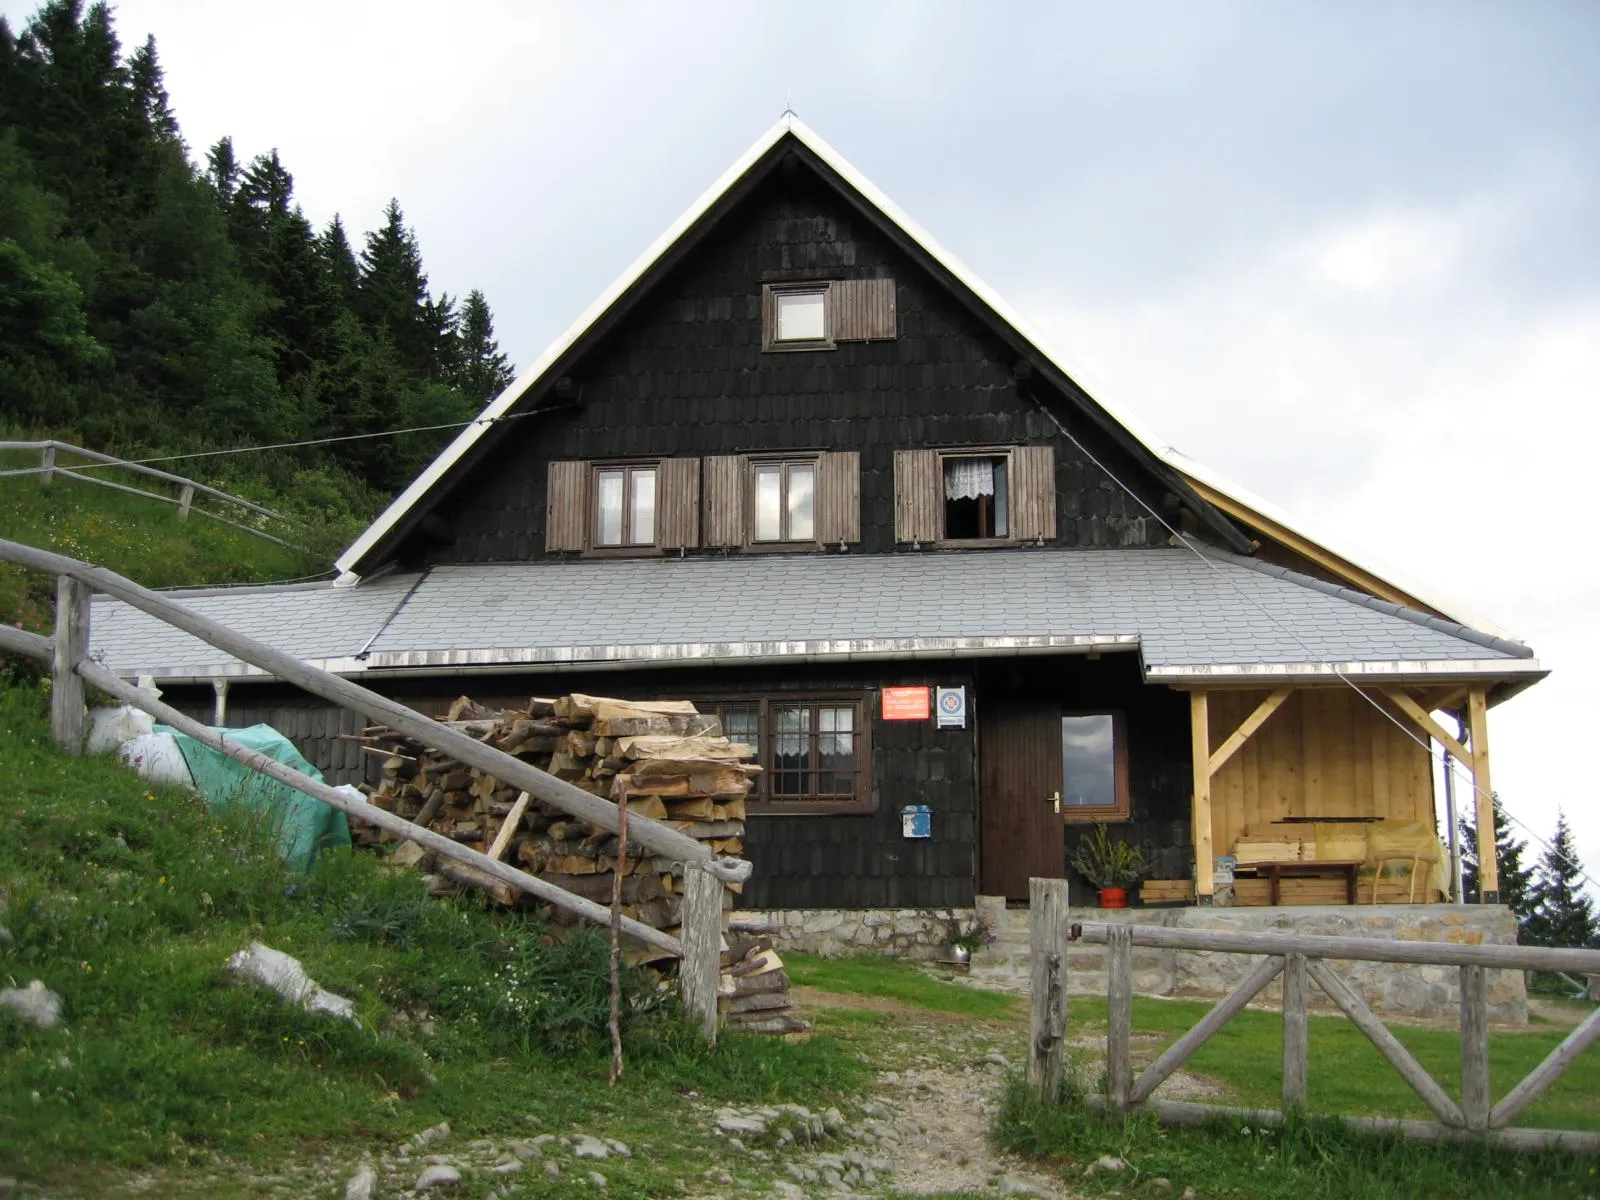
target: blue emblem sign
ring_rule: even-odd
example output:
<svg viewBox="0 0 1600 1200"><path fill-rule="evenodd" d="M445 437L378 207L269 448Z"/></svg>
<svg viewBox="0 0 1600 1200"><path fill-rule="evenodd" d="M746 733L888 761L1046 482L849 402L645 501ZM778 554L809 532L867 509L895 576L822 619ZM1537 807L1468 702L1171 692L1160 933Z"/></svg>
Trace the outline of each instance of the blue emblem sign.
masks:
<svg viewBox="0 0 1600 1200"><path fill-rule="evenodd" d="M967 704L965 686L937 688L936 705L938 728L966 728Z"/></svg>
<svg viewBox="0 0 1600 1200"><path fill-rule="evenodd" d="M931 807L926 805L909 805L901 808L903 837L910 839L926 839L931 837Z"/></svg>

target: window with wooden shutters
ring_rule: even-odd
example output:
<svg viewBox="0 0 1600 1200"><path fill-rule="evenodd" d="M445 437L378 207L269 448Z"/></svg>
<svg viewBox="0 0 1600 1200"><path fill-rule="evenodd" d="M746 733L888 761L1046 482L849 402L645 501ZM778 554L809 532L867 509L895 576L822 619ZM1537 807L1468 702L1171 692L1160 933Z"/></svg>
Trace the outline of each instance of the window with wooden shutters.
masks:
<svg viewBox="0 0 1600 1200"><path fill-rule="evenodd" d="M700 460L696 458L671 458L660 461L658 481L658 545L663 549L697 548L700 544Z"/></svg>
<svg viewBox="0 0 1600 1200"><path fill-rule="evenodd" d="M1056 535L1056 503L1053 447L1045 445L1015 447L1011 452L1011 536L1018 541L1053 540Z"/></svg>
<svg viewBox="0 0 1600 1200"><path fill-rule="evenodd" d="M838 342L895 339L897 331L896 291L893 279L880 278L857 280L836 280L762 285L763 349L769 351L832 350Z"/></svg>
<svg viewBox="0 0 1600 1200"><path fill-rule="evenodd" d="M1056 526L1053 448L1049 446L896 451L895 458L896 542L945 545L1001 544L1054 539Z"/></svg>
<svg viewBox="0 0 1600 1200"><path fill-rule="evenodd" d="M586 544L587 502L589 463L581 461L549 462L547 475L546 552L583 550Z"/></svg>
<svg viewBox="0 0 1600 1200"><path fill-rule="evenodd" d="M836 280L831 286L829 294L829 315L833 339L837 342L850 341L891 340L896 337L896 295L894 281L890 279Z"/></svg>
<svg viewBox="0 0 1600 1200"><path fill-rule="evenodd" d="M940 485L940 461L938 452L933 450L900 450L894 455L896 541L904 543L933 543L941 538Z"/></svg>
<svg viewBox="0 0 1600 1200"><path fill-rule="evenodd" d="M819 457L817 483L817 539L825 546L855 544L861 541L860 460L859 452L826 452Z"/></svg>

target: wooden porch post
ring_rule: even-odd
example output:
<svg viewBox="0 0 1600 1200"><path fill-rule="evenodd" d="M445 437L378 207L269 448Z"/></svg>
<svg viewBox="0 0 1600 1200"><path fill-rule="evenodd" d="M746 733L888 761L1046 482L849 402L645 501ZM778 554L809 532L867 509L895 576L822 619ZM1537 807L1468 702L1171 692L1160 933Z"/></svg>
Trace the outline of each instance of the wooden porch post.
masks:
<svg viewBox="0 0 1600 1200"><path fill-rule="evenodd" d="M1470 688L1468 695L1468 713L1471 759L1474 787L1481 902L1487 904L1499 904L1498 867L1494 829L1489 750L1487 734L1487 688L1480 685Z"/></svg>
<svg viewBox="0 0 1600 1200"><path fill-rule="evenodd" d="M1214 892L1213 869L1214 857L1211 806L1211 754L1209 728L1208 696L1204 691L1193 691L1191 695L1191 724L1193 791L1192 813L1197 902L1202 905L1210 905Z"/></svg>

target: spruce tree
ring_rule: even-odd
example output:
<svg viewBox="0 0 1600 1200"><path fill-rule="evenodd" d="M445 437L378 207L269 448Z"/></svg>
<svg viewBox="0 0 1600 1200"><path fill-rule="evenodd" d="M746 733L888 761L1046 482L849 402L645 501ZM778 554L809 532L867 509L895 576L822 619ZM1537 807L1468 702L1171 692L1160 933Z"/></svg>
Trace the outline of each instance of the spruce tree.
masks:
<svg viewBox="0 0 1600 1200"><path fill-rule="evenodd" d="M1492 796L1493 823L1497 857L1500 902L1510 908L1524 924L1532 912L1531 886L1533 874L1532 867L1522 864L1527 843L1515 837L1497 793ZM1480 875L1476 826L1463 817L1459 820L1463 873L1463 895L1469 899L1476 899L1480 892Z"/></svg>
<svg viewBox="0 0 1600 1200"><path fill-rule="evenodd" d="M1583 872L1569 825L1560 811L1551 844L1540 858L1532 889L1533 912L1525 927L1526 940L1537 945L1580 948L1600 947L1600 920L1596 914L1593 901L1583 890Z"/></svg>
<svg viewBox="0 0 1600 1200"><path fill-rule="evenodd" d="M501 352L495 339L491 312L482 291L475 289L469 293L461 311L457 337L458 341L457 360L453 382L462 393L480 407L497 395L512 381L514 374L506 355Z"/></svg>
<svg viewBox="0 0 1600 1200"><path fill-rule="evenodd" d="M367 235L366 246L361 257L360 314L374 332L382 335L392 344L402 366L417 377L430 376L436 364L438 330L429 311L428 287L416 238L406 226L399 202L393 198L385 208L383 226Z"/></svg>

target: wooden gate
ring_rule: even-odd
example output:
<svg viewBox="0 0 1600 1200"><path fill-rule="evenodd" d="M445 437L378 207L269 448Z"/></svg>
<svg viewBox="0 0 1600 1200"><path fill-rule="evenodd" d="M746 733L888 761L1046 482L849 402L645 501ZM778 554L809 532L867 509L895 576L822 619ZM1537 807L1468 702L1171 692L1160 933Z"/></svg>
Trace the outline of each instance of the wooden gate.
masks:
<svg viewBox="0 0 1600 1200"><path fill-rule="evenodd" d="M1061 714L1057 706L982 705L979 726L980 780L979 812L980 832L979 893L1017 900L1028 899L1030 877L1062 878L1065 874L1064 831L1060 814L1052 801L1062 790Z"/></svg>

